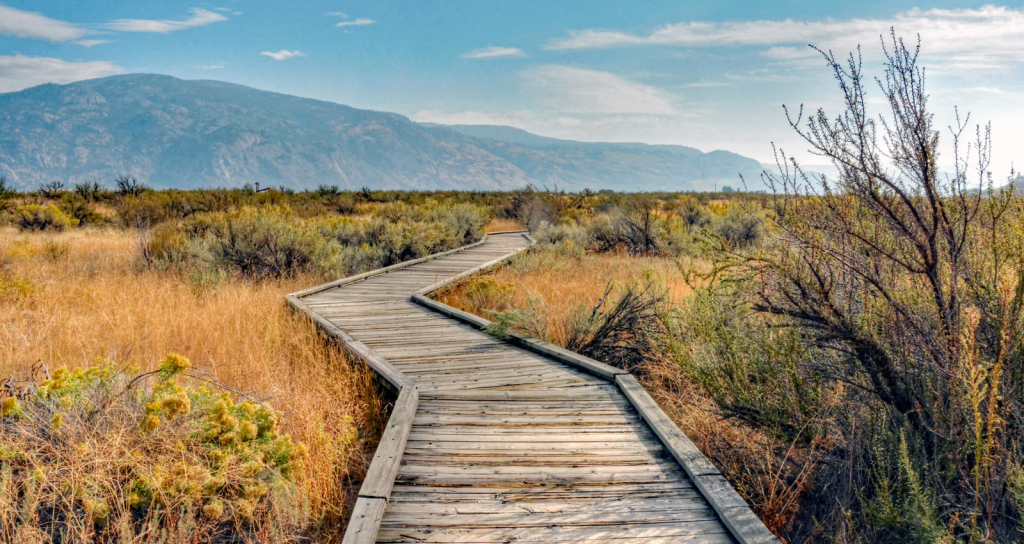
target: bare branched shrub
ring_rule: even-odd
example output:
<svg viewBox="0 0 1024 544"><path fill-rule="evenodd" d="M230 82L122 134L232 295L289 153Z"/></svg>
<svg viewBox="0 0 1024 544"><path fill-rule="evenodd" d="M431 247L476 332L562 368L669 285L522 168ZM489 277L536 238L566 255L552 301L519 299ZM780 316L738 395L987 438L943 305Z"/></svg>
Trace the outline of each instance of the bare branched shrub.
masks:
<svg viewBox="0 0 1024 544"><path fill-rule="evenodd" d="M116 193L121 196L138 196L144 192L146 188L146 184L143 182L139 182L136 178L127 176L121 176L115 180Z"/></svg>
<svg viewBox="0 0 1024 544"><path fill-rule="evenodd" d="M97 182L93 181L94 182L86 182L75 184L73 188L73 192L78 195L87 202L95 202L106 192L105 188Z"/></svg>
<svg viewBox="0 0 1024 544"><path fill-rule="evenodd" d="M830 470L847 470L841 478L826 471L818 477L846 483L832 489L838 510L816 514L826 533L859 535L850 539L880 542L1016 540L1021 503L1009 492L1012 468L1024 454L1016 432L1024 423L1024 371L1024 252L1019 241L1024 211L1012 189L994 190L988 173L990 145L988 128L977 127L975 142L966 143L967 119L951 127L955 170L945 175L938 168L939 131L928 108L924 69L917 65L918 51L893 35L886 53L885 78L876 81L889 111L877 118L868 113L869 86L857 55L843 63L830 53L822 53L837 79L846 109L834 119L821 110L804 121L801 113L790 122L815 152L831 161L840 172L837 180L805 174L795 162L780 158L780 174L765 174L777 192L768 247L751 253L722 246L712 278L756 287L745 294L751 308L771 325L795 328L820 356L800 357L776 372L819 377L825 389L839 395L842 406L832 431L841 435ZM761 386L750 372L732 378L755 389ZM775 366L788 359L773 357Z"/></svg>
<svg viewBox="0 0 1024 544"><path fill-rule="evenodd" d="M0 175L0 202L12 199L19 194L7 181L6 177Z"/></svg>
<svg viewBox="0 0 1024 544"><path fill-rule="evenodd" d="M66 190L63 182L59 181L52 181L44 183L40 186L37 192L43 197L51 199L58 199Z"/></svg>
<svg viewBox="0 0 1024 544"><path fill-rule="evenodd" d="M665 331L661 313L665 308L666 297L663 291L652 281L642 285L634 284L624 286L616 291L615 286L609 283L601 300L589 309L580 303L564 325L566 342L565 347L594 359L626 369L633 370L646 360L656 359L662 354ZM613 301L608 298L613 295L617 298Z"/></svg>
<svg viewBox="0 0 1024 544"><path fill-rule="evenodd" d="M561 323L555 323L555 333L549 333L548 313L543 300L529 295L526 307L502 311L486 310L487 314L494 320L488 331L502 338L512 331L561 344L566 348L609 364L632 370L645 361L659 357L663 348L664 327L661 313L665 308L665 295L652 281L641 285L632 284L616 289L614 284L609 283L602 298L591 308L579 302Z"/></svg>

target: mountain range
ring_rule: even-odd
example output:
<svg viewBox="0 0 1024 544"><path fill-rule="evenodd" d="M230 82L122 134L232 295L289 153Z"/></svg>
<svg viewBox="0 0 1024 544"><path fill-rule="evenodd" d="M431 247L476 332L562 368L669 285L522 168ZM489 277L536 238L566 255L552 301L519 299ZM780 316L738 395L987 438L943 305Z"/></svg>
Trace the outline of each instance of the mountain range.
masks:
<svg viewBox="0 0 1024 544"><path fill-rule="evenodd" d="M418 123L398 114L358 109L334 103L269 92L219 81L185 80L154 74L130 74L77 82L65 85L47 84L0 96L0 174L13 186L27 191L52 180L69 184L93 180L109 185L116 178L127 174L155 188L237 187L253 183L307 190L327 183L344 189L473 190L508 190L528 185L569 190L702 190L727 183L737 187L740 173L754 180L761 169L759 162L727 151L702 152L691 147L632 143L588 143L542 137L512 127Z"/></svg>

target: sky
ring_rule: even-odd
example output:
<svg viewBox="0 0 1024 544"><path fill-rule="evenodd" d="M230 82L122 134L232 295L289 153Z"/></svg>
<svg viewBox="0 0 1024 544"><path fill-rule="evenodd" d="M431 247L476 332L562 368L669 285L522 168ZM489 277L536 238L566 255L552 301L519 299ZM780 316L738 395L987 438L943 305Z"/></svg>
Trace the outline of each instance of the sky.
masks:
<svg viewBox="0 0 1024 544"><path fill-rule="evenodd" d="M707 151L723 149L773 163L773 144L808 164L819 163L789 125L782 106L839 113L842 99L830 70L809 43L843 57L860 46L867 75L882 77L881 36L891 28L913 43L920 35L931 109L942 132L944 166L952 164L948 126L955 124L955 106L973 127L991 121L994 146L991 169L998 182L1024 163L1024 2L993 4L939 0L924 4L899 0L821 1L800 0L634 1L576 0L345 1L165 0L161 2L66 0L0 1L0 92L11 92L48 82L61 83L122 73L159 73L187 79L214 79L368 109L400 113L418 121L452 124L501 124L552 137L580 140L685 145ZM885 113L880 91L870 86L869 103L875 114Z"/></svg>

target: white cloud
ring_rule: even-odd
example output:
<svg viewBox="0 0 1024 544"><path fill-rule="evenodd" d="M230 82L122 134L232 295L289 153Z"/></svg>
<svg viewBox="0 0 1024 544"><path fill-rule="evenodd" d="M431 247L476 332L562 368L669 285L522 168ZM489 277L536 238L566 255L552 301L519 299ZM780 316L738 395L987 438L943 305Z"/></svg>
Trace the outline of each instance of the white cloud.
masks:
<svg viewBox="0 0 1024 544"><path fill-rule="evenodd" d="M798 47L772 47L765 53L774 58L792 60L812 54L804 52L808 43L845 52L860 44L865 45L865 53L877 51L879 36L887 34L890 27L894 27L898 35L910 37L920 33L927 55L938 57L960 68L975 67L992 68L1024 62L1024 48L1012 45L1024 42L1024 10L989 5L976 9L912 9L885 19L858 19L811 21L742 21L718 23L689 22L666 25L646 35L599 29L571 31L567 37L551 41L544 47L556 50L602 48L645 45L700 47L794 45Z"/></svg>
<svg viewBox="0 0 1024 544"><path fill-rule="evenodd" d="M108 61L70 62L55 58L41 57L32 57L19 54L11 56L0 56L0 92L11 92L46 83L64 83L101 77L125 72L120 66Z"/></svg>
<svg viewBox="0 0 1024 544"><path fill-rule="evenodd" d="M764 55L772 59L788 61L812 58L821 58L821 54L810 47L775 46L763 52Z"/></svg>
<svg viewBox="0 0 1024 544"><path fill-rule="evenodd" d="M344 12L340 12L336 11L337 12L328 12L328 15L333 16L344 18L345 18L349 17Z"/></svg>
<svg viewBox="0 0 1024 544"><path fill-rule="evenodd" d="M207 71L211 70L215 70L224 69L226 65L222 64L213 64L209 65L204 65L197 67L201 70Z"/></svg>
<svg viewBox="0 0 1024 544"><path fill-rule="evenodd" d="M702 88L721 87L725 87L730 85L724 82L708 81L701 81L699 82L691 83L682 85L683 88Z"/></svg>
<svg viewBox="0 0 1024 544"><path fill-rule="evenodd" d="M260 55L267 56L277 61L281 61L289 58L306 56L306 54L297 50L281 50L277 52L261 52Z"/></svg>
<svg viewBox="0 0 1024 544"><path fill-rule="evenodd" d="M359 26L370 25L375 23L375 21L371 19L365 18L358 18L353 21L345 21L337 23L335 27Z"/></svg>
<svg viewBox="0 0 1024 544"><path fill-rule="evenodd" d="M189 8L190 18L183 20L156 20L134 19L120 19L101 25L104 29L127 32L166 33L174 31L203 26L218 22L227 21L226 17L221 14L199 8Z"/></svg>
<svg viewBox="0 0 1024 544"><path fill-rule="evenodd" d="M511 47L489 46L490 47L480 48L461 55L463 59L481 59L498 58L521 57L526 57L525 53L520 49Z"/></svg>
<svg viewBox="0 0 1024 544"><path fill-rule="evenodd" d="M538 100L549 108L568 113L597 114L632 114L673 115L677 112L671 95L657 88L634 82L607 72L556 65L546 65L523 72L526 86L538 94Z"/></svg>
<svg viewBox="0 0 1024 544"><path fill-rule="evenodd" d="M85 47L90 48L96 45L111 43L111 40L96 39L94 40L83 40L75 41L74 43Z"/></svg>
<svg viewBox="0 0 1024 544"><path fill-rule="evenodd" d="M25 38L43 39L52 42L64 42L80 38L86 34L86 30L70 23L49 18L38 13L24 11L9 7L0 5L0 35L8 35Z"/></svg>
<svg viewBox="0 0 1024 544"><path fill-rule="evenodd" d="M412 121L449 125L496 125L511 126L517 128L524 128L526 120L531 116L530 112L487 113L474 111L468 111L456 113L448 113L438 110L422 110L411 116Z"/></svg>

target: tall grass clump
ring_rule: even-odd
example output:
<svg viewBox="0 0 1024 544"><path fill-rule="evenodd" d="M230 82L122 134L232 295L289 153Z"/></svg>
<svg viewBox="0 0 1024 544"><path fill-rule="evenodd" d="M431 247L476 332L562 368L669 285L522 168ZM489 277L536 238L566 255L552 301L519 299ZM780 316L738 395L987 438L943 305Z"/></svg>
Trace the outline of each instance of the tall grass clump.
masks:
<svg viewBox="0 0 1024 544"><path fill-rule="evenodd" d="M665 331L661 314L665 309L666 295L653 281L642 285L634 284L619 286L609 282L600 301L591 306L577 299L569 312L560 319L553 322L543 300L530 295L526 306L500 311L489 309L484 311L494 320L487 332L503 338L513 331L557 343L568 349L609 364L631 370L637 369L644 361L658 357L663 349L661 344ZM485 280L469 287L467 298L472 302Z"/></svg>
<svg viewBox="0 0 1024 544"><path fill-rule="evenodd" d="M106 362L70 370L61 366L51 376L44 365L36 365L36 376L19 382L10 380L4 394L0 424L0 533L5 541L83 542L88 541L286 541L305 517L295 481L304 450L279 430L279 415L268 407L248 399L238 399L219 389L207 375L197 374L185 357L171 353L150 373Z"/></svg>

